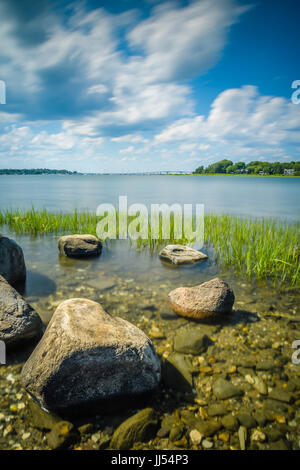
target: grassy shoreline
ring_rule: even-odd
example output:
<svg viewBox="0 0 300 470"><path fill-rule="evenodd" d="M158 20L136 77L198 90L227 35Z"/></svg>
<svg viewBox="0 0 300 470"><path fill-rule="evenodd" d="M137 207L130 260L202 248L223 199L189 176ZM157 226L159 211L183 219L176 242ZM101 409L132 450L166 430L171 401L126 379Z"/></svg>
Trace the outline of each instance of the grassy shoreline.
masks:
<svg viewBox="0 0 300 470"><path fill-rule="evenodd" d="M270 281L279 288L300 288L300 224L296 222L292 223L280 222L274 219L246 218L236 216L207 214L204 219L204 247L213 249L214 262L223 268L233 269L239 275L248 279L266 280ZM43 210L38 211L32 210L0 210L0 227L7 227L11 231L17 234L41 235L50 233L61 234L84 233L96 234L96 227L99 219L94 213L73 211L72 213L54 212ZM135 242L138 249L149 249L156 252L162 245L170 243L187 243L186 238L178 239L174 238L174 221L171 216L171 228L170 237L167 241L162 238L161 230L157 240L152 240L150 232L147 239L140 239Z"/></svg>
<svg viewBox="0 0 300 470"><path fill-rule="evenodd" d="M223 173L225 174L219 173L200 174L188 173L184 173L186 174L180 173L173 173L175 174L170 174L167 176L202 176L200 177L207 176L216 176L237 177L249 177L270 178L300 178L300 176L296 175L283 175L279 174L275 175L268 175L248 174L229 174Z"/></svg>

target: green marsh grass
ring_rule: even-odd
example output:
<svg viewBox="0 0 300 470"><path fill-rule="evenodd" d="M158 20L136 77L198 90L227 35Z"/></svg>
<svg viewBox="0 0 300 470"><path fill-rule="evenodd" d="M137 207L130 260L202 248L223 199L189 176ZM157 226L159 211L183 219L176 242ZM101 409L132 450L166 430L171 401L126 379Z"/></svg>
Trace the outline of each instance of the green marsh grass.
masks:
<svg viewBox="0 0 300 470"><path fill-rule="evenodd" d="M300 288L300 223L291 223L281 222L273 219L249 218L227 215L206 214L204 220L204 246L213 250L214 261L223 268L233 269L238 274L245 278L263 280L271 280L274 286ZM61 234L84 233L96 234L96 226L100 219L94 213L75 211L71 213L53 212L46 210L32 210L0 210L0 226L6 226L12 231L18 234L40 235L50 233ZM174 220L171 213L171 221L170 236L168 240L163 240L161 226L158 239L152 241L149 221L149 236L146 240L140 239L133 242L138 249L149 249L155 252L163 245L169 243L189 243L185 238L179 239L174 239Z"/></svg>

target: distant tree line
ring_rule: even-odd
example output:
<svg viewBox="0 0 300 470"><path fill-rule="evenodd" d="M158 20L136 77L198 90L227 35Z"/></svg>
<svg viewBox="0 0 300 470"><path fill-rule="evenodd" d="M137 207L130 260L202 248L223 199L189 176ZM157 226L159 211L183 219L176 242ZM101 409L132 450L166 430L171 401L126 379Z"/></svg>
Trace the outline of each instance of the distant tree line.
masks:
<svg viewBox="0 0 300 470"><path fill-rule="evenodd" d="M56 174L71 175L78 174L78 172L74 171L74 172L66 170L38 169L0 169L0 175L39 175Z"/></svg>
<svg viewBox="0 0 300 470"><path fill-rule="evenodd" d="M192 173L197 174L254 174L275 175L292 174L296 176L300 176L300 162L288 162L284 163L278 162L273 163L260 161L253 161L247 164L243 162L239 162L234 164L232 161L225 159L210 165L204 168L204 166L200 166Z"/></svg>

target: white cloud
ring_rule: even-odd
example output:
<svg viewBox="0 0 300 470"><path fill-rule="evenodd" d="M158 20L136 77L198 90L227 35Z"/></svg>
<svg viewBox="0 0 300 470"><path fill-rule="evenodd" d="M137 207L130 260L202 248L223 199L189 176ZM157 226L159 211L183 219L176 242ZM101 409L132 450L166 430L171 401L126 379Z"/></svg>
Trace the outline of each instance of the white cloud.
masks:
<svg viewBox="0 0 300 470"><path fill-rule="evenodd" d="M184 8L178 8L176 4L170 3L159 5L154 11L153 15L136 26L128 35L132 47L141 48L146 56L140 74L145 82L160 81L191 78L195 74L199 75L214 65L219 58L227 40L228 29L248 7L238 7L233 0L200 0L192 2Z"/></svg>
<svg viewBox="0 0 300 470"><path fill-rule="evenodd" d="M135 134L126 134L126 135L118 137L114 137L110 139L113 142L121 143L124 142L128 142L136 144L144 143L148 143L149 141L150 140L145 138L141 135Z"/></svg>
<svg viewBox="0 0 300 470"><path fill-rule="evenodd" d="M293 146L300 141L300 108L284 98L259 95L257 87L248 85L238 89L229 89L221 93L212 104L208 117L200 116L178 120L156 135L155 139L156 145L163 143L178 141L186 141L189 145L194 142L199 142L198 150L207 150L212 147L216 148L221 145L230 147L232 152L238 152L242 155L253 156L261 152L281 157L283 150L277 147L288 144Z"/></svg>
<svg viewBox="0 0 300 470"><path fill-rule="evenodd" d="M135 149L135 147L134 146L130 146L124 149L122 149L118 152L121 154L132 153Z"/></svg>
<svg viewBox="0 0 300 470"><path fill-rule="evenodd" d="M34 30L41 31L30 46L21 40L23 35L31 31L32 25L23 21L21 29L16 16L6 14L9 2L4 0L0 7L0 14L5 20L0 31L1 54L3 59L0 73L6 81L11 94L25 119L40 120L62 119L81 134L86 130L89 135L109 133L112 126L123 128L154 128L165 124L168 120L190 115L193 110L190 87L179 82L182 78L186 79L203 73L218 60L226 44L229 29L247 7L237 7L235 0L196 0L184 7L174 3L166 3L153 7L149 18L138 23L136 12L128 11L122 14L110 14L101 7L88 12L83 3L75 2L69 8L72 14L66 17L48 9L46 14L37 8L34 18ZM120 46L120 33L124 28L123 41L127 40L132 48L130 56Z"/></svg>

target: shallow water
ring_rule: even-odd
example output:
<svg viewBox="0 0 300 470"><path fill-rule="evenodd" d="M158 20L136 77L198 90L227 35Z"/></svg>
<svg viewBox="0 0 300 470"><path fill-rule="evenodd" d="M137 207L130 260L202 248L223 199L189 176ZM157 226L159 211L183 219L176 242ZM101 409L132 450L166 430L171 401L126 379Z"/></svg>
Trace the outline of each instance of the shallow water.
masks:
<svg viewBox="0 0 300 470"><path fill-rule="evenodd" d="M177 315L168 307L167 297L169 292L179 286L193 286L218 276L229 283L235 294L234 312L214 325L205 326L214 343L200 356L182 355L193 376L193 398L165 386L163 381L156 393L138 407L152 406L158 413L160 426L166 417L173 418L184 430L183 437L178 442L158 434L153 441L143 444L145 449L179 449L194 448L189 438L190 424L186 421L188 413L208 424L216 420L222 429L209 437L209 445L217 449L240 448L237 431L229 431L223 426L221 416L212 418L208 413L212 404L224 405L227 413L233 416L246 412L257 420L255 427L260 441L254 439L249 428L247 447L256 449L285 448L300 449L300 366L292 363L292 342L300 338L300 294L292 290L278 293L268 282L255 282L239 278L230 270L221 269L214 262L213 249L202 248L209 256L208 260L192 266L175 267L161 261L157 253L151 253L147 248L140 251L126 241L115 241L104 246L100 257L82 260L70 259L59 255L57 246L59 236L50 234L42 236L17 235L2 227L1 232L17 241L24 251L27 270L26 284L19 289L47 325L59 303L69 298L82 297L100 302L107 312L128 320L140 328L151 338L162 361L174 353L173 336L187 327L205 327ZM0 177L0 204L1 208L36 207L65 211L77 208L94 210L100 202L116 203L119 195L128 194L128 202L161 203L205 203L206 212L222 212L254 216L273 216L290 220L299 220L299 179L161 176L155 177L112 176L44 177L6 177ZM9 353L7 366L0 366L0 449L49 449L45 432L32 425L30 410L31 402L20 382L20 369L35 345ZM80 434L73 448L99 449L103 441L108 445L112 433L120 423L137 411L134 407L107 417L95 415L83 417L80 422L74 422L76 429L83 424L91 424L92 430ZM220 401L212 393L214 383L221 375L243 390L244 397ZM292 394L292 403L273 402L268 398L274 387ZM261 394L253 387L252 376L266 384L267 394ZM267 368L262 368L261 363L267 363Z"/></svg>
<svg viewBox="0 0 300 470"><path fill-rule="evenodd" d="M73 297L84 297L101 302L110 311L136 323L139 319L141 308L147 309L147 304L154 304L149 310L155 311L158 318L163 312L171 313L167 300L168 292L180 286L194 286L218 276L225 280L233 287L236 297L235 308L260 314L279 312L289 314L297 318L299 314L299 297L295 291L278 294L267 282L250 282L236 277L233 272L220 269L213 261L213 253L211 249L202 249L209 256L208 260L193 265L176 267L159 259L158 252L152 253L147 249L139 250L125 241L117 241L103 246L101 257L79 260L59 255L57 247L59 236L47 235L42 237L18 236L9 233L7 235L15 239L23 248L27 267L27 277L25 286L21 289L22 293L37 310L44 322L48 322L54 310L60 301Z"/></svg>
<svg viewBox="0 0 300 470"><path fill-rule="evenodd" d="M209 256L208 260L192 266L174 267L161 261L156 253L151 253L146 249L140 252L126 241L120 241L104 247L100 258L80 260L70 259L59 255L57 246L58 236L48 235L36 237L7 233L23 247L28 273L26 283L21 292L47 324L59 304L68 298L83 297L100 302L109 313L126 319L138 326L151 338L161 358L167 358L173 351L173 336L187 327L196 327L198 323L177 316L168 306L167 295L173 289L179 286L193 286L217 276L230 283L235 293L234 314L218 321L216 325L200 326L208 329L213 342L207 351L200 356L182 356L193 374L194 399L161 385L157 393L137 405L138 409L151 406L158 412L160 422L167 417L177 421L185 430L181 440L175 442L158 434L155 439L137 448L152 449L171 449L201 448L192 445L189 438L191 426L187 420L196 418L204 421L205 425L221 425L221 417L211 418L208 414L211 405L218 403L234 416L245 412L266 423L255 425L265 438L258 443L248 434L247 447L264 449L285 447L298 449L300 445L300 415L298 411L300 379L299 366L292 364L292 342L300 337L299 293L291 291L280 294L265 283L253 283L237 278L231 271L222 271L209 259L214 259L210 250L206 251ZM30 398L26 395L20 381L21 367L33 348L33 344L28 349L12 352L8 358L8 365L0 367L0 449L49 449L44 432L32 425ZM80 421L73 421L76 428L88 424L91 430L78 435L74 449L96 449L103 445L109 445L112 433L120 423L137 411L134 406L106 417L97 415L82 417ZM252 375L265 383L270 392L274 386L293 391L295 404L278 403L279 411L268 408L275 405L265 396L259 394L249 382ZM229 380L244 391L244 397L218 401L212 397L212 388L215 380L228 374ZM217 449L240 448L237 433L225 430L221 431L210 438L209 445ZM264 361L270 368L261 370L260 365Z"/></svg>

